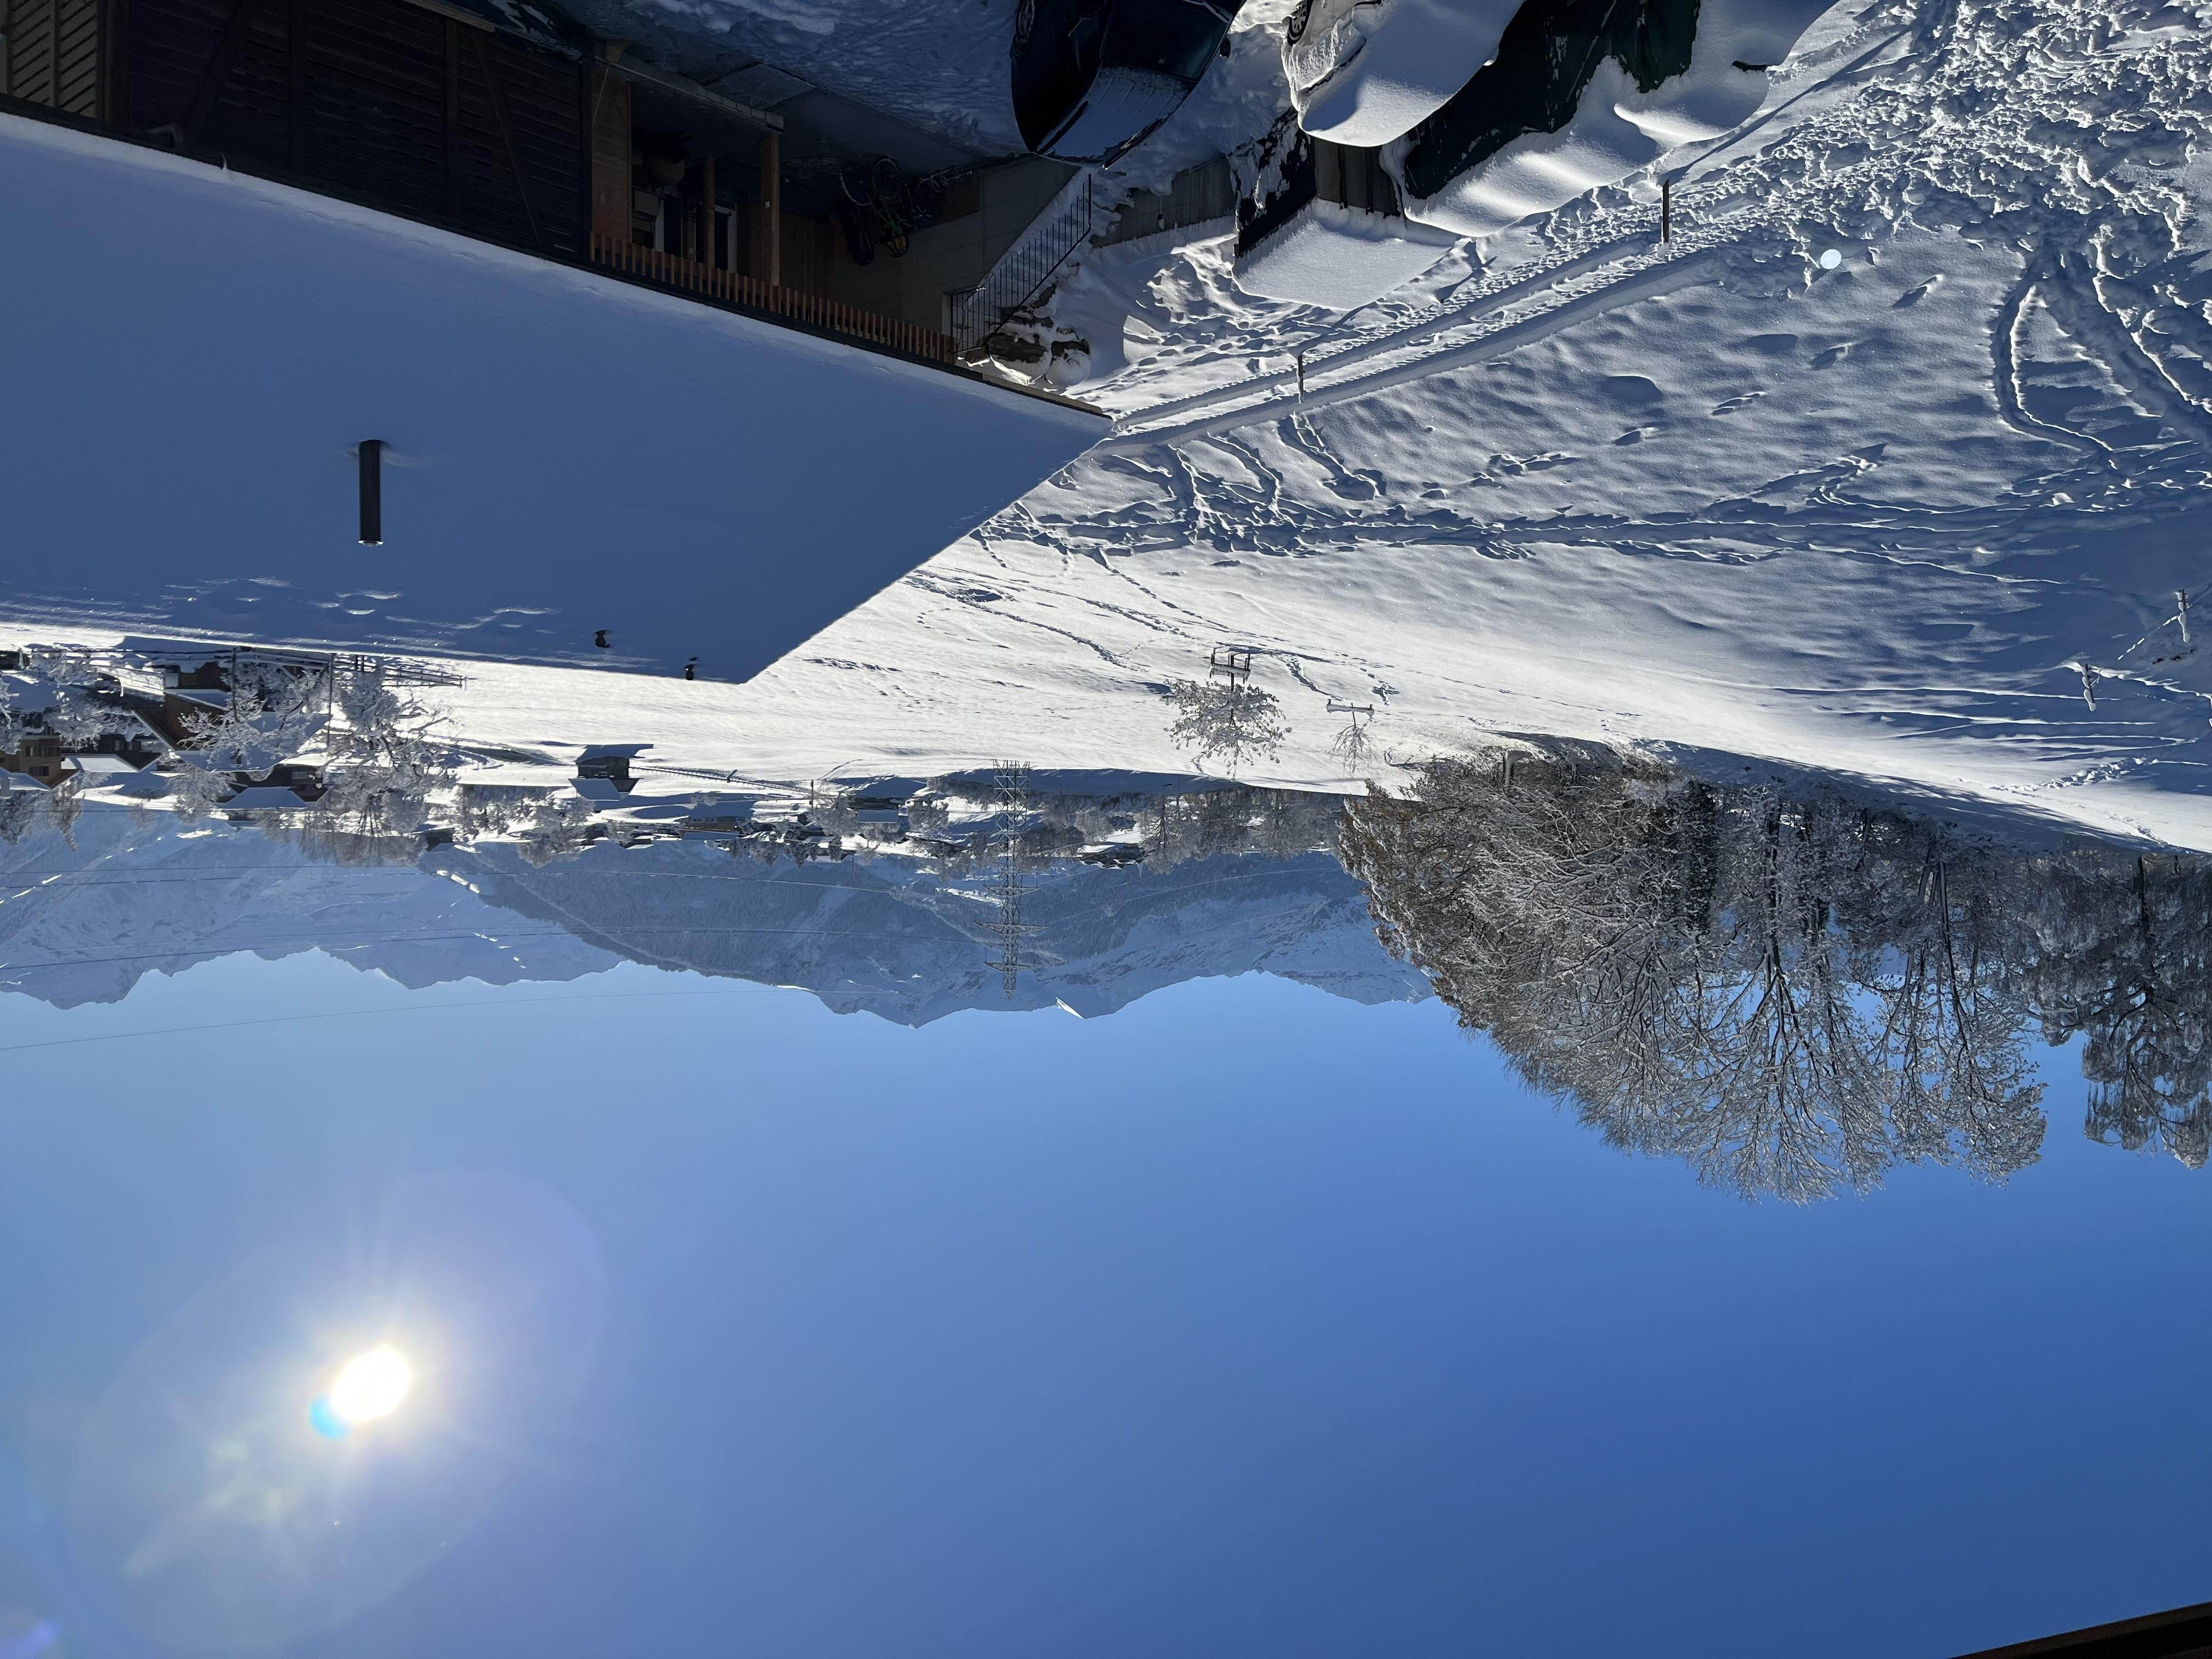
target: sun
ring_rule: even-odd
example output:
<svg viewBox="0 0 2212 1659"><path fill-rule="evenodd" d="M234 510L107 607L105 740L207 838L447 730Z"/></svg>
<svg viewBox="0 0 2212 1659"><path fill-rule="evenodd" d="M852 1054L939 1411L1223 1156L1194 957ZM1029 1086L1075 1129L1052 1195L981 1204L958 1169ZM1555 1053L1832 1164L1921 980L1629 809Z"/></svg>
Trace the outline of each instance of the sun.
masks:
<svg viewBox="0 0 2212 1659"><path fill-rule="evenodd" d="M327 1395L330 1413L343 1423L359 1424L388 1416L398 1408L409 1393L413 1379L411 1368L404 1356L387 1344L350 1359L340 1370Z"/></svg>

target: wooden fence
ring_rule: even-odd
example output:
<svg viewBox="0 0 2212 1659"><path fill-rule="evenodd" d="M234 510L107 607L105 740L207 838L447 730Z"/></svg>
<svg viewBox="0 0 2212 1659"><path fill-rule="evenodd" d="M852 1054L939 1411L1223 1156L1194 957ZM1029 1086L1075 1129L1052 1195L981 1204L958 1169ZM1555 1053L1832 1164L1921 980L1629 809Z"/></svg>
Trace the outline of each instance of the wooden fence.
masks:
<svg viewBox="0 0 2212 1659"><path fill-rule="evenodd" d="M953 338L936 331L793 289L777 286L741 273L712 268L697 260L681 258L597 234L592 238L592 262L654 284L752 312L763 312L857 337L927 361L951 363L957 360Z"/></svg>

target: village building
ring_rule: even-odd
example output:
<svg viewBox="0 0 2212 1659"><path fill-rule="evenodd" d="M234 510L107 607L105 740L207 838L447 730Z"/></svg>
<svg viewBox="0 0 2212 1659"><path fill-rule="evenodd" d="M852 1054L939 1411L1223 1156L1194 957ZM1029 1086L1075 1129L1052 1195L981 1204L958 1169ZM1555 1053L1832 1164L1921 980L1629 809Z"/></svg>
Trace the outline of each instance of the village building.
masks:
<svg viewBox="0 0 2212 1659"><path fill-rule="evenodd" d="M611 800L630 793L637 785L633 765L639 755L653 746L649 744L593 745L583 748L577 759L574 782L576 792L593 800Z"/></svg>
<svg viewBox="0 0 2212 1659"><path fill-rule="evenodd" d="M0 0L0 173L38 253L11 266L10 368L10 395L42 411L10 462L56 486L23 507L10 532L62 570L54 614L126 603L151 626L230 640L441 659L475 657L732 681L749 678L1068 464L1109 429L1103 412L964 361L952 337L954 298L978 288L1076 173L1062 161L983 153L612 3L502 0ZM106 488L95 457L142 457L161 482ZM203 685L189 670L168 687L167 719L188 720Z"/></svg>
<svg viewBox="0 0 2212 1659"><path fill-rule="evenodd" d="M0 670L0 769L51 789L71 782L85 787L142 769L167 751L170 742L158 722L159 705L154 700L128 692L109 680L71 690L99 711L100 730L72 738L58 716L64 690L51 678L15 666Z"/></svg>
<svg viewBox="0 0 2212 1659"><path fill-rule="evenodd" d="M52 115L559 260L930 362L953 362L952 297L978 284L1078 169L1042 155L999 156L969 149L698 38L655 29L632 11L483 0L0 0L0 106Z"/></svg>
<svg viewBox="0 0 2212 1659"><path fill-rule="evenodd" d="M66 769L67 758L58 740L45 736L28 734L20 737L12 749L0 753L0 769L33 780L50 788L59 782Z"/></svg>

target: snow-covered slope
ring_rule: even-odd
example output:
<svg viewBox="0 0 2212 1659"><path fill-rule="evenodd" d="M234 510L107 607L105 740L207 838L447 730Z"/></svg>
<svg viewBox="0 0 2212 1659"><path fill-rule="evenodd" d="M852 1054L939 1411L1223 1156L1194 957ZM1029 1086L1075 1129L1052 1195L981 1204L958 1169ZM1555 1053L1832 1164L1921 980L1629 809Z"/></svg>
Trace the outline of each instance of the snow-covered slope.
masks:
<svg viewBox="0 0 2212 1659"><path fill-rule="evenodd" d="M1278 772L1329 779L1328 697L1374 702L1380 740L1406 758L1474 728L1551 732L1838 768L1922 791L1976 794L2104 830L2212 846L2212 655L2179 653L2175 592L2205 588L2206 480L2212 476L2212 41L2199 10L2137 0L1846 6L1821 21L1774 82L1766 109L1674 189L1672 240L1660 243L1656 204L1606 191L1444 264L1421 283L1343 319L1239 294L1222 244L1133 243L1091 255L1054 310L1092 349L1091 395L1123 413L1116 437L773 672L763 697L824 701L863 685L894 699L908 744L988 730L1008 750L1060 756L1079 732L1127 764L1167 759L1152 684L1191 670L1216 643L1251 645L1294 730Z"/></svg>
<svg viewBox="0 0 2212 1659"><path fill-rule="evenodd" d="M932 773L1011 757L1041 765L1178 768L1161 687L1204 672L1216 646L1250 647L1256 683L1280 698L1290 739L1247 781L1342 787L1486 730L1537 732L1669 747L1717 769L1748 759L1859 773L1910 793L1969 795L2092 828L2212 848L2212 655L2181 655L2173 594L2203 592L2212 453L2212 39L2203 8L2138 0L1850 0L1817 23L1771 83L1765 108L1674 185L1671 241L1646 191L1608 188L1446 259L1417 284L1344 318L1240 294L1223 242L1134 241L1093 253L1054 298L1055 320L1088 343L1091 396L1121 414L1115 435L743 688L483 664L455 705L460 727L486 742L652 742L667 763L789 780L865 769ZM1248 77L1210 78L1160 138L1264 131ZM1330 701L1373 707L1374 758L1354 769L1329 751L1346 722ZM811 8L858 17L873 0Z"/></svg>

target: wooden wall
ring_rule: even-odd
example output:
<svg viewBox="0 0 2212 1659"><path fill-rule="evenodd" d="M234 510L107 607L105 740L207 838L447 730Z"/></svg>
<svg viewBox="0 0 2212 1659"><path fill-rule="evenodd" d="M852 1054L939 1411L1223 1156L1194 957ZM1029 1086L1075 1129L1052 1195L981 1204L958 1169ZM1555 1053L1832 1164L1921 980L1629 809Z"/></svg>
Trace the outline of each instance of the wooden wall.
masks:
<svg viewBox="0 0 2212 1659"><path fill-rule="evenodd" d="M781 215L780 257L782 287L824 298L834 298L834 274L837 253L837 233L832 225L786 212ZM765 205L754 203L743 204L735 216L738 229L740 270L750 276L764 276Z"/></svg>
<svg viewBox="0 0 2212 1659"><path fill-rule="evenodd" d="M122 40L126 107L116 119L142 131L165 129L180 148L198 155L217 151L253 166L301 176L331 193L522 246L580 258L588 246L585 126L588 70L509 40L485 27L398 0L130 0Z"/></svg>
<svg viewBox="0 0 2212 1659"><path fill-rule="evenodd" d="M96 120L106 117L100 0L0 0L0 93Z"/></svg>
<svg viewBox="0 0 2212 1659"><path fill-rule="evenodd" d="M633 212L632 103L630 82L596 69L591 70L592 94L591 121L592 171L591 233L596 236L626 241L631 237Z"/></svg>

